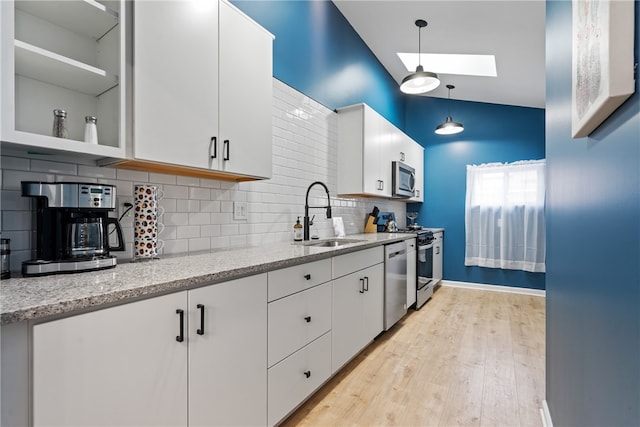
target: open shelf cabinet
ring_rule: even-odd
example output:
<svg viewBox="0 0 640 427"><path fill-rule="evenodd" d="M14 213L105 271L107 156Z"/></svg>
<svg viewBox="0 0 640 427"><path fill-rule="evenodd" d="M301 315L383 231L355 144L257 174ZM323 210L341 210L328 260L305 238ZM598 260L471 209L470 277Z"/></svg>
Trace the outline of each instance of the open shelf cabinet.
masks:
<svg viewBox="0 0 640 427"><path fill-rule="evenodd" d="M1 71L2 117L0 134L3 146L37 148L41 151L60 150L96 158L121 158L125 156L126 81L125 77L127 47L124 20L126 13L125 2L119 1L102 3L92 0L51 0L43 1L21 0L0 2L2 65ZM62 139L51 136L54 109L67 110L68 139ZM98 145L85 144L84 139L85 116L95 116L98 120Z"/></svg>

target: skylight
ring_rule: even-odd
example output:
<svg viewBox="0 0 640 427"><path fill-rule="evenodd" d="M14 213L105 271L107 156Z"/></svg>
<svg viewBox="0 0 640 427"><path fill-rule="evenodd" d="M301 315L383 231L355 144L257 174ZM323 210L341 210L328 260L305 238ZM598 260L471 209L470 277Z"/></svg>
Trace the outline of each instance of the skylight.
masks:
<svg viewBox="0 0 640 427"><path fill-rule="evenodd" d="M478 76L497 77L497 72L494 55L478 55L456 54L440 54L422 53L420 56L420 62L423 66L425 70L441 74L448 74ZM396 53L399 57L409 72L414 72L419 64L418 53Z"/></svg>

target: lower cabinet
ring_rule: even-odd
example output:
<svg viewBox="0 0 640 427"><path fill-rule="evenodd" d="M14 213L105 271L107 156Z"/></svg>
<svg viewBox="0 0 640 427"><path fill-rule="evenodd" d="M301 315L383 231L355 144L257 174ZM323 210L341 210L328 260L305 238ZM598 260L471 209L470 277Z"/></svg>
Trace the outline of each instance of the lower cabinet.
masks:
<svg viewBox="0 0 640 427"><path fill-rule="evenodd" d="M174 426L199 425L263 425L266 421L266 299L266 274L263 274L78 315L35 325L32 331L32 417L34 426L100 425L121 426L169 425Z"/></svg>
<svg viewBox="0 0 640 427"><path fill-rule="evenodd" d="M377 336L383 329L384 317L384 268L382 246L370 252L363 251L334 258L334 274L341 269L339 265L352 265L356 268L364 263L378 263L333 280L332 353L332 369L334 373L339 369ZM342 262L341 257L345 257Z"/></svg>
<svg viewBox="0 0 640 427"><path fill-rule="evenodd" d="M327 333L291 355L269 369L268 376L269 415L268 420L268 425L274 425L281 420L309 396L331 376L331 331Z"/></svg>

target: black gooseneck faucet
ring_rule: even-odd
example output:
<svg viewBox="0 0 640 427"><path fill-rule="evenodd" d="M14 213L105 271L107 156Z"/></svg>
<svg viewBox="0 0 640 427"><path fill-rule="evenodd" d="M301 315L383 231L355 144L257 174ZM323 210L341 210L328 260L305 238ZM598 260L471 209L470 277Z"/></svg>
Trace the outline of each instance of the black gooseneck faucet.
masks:
<svg viewBox="0 0 640 427"><path fill-rule="evenodd" d="M308 188L306 194L305 202L304 225L304 234L303 238L305 241L309 240L310 234L310 230L309 208L322 208L326 209L326 218L328 219L332 217L332 213L331 211L329 191L326 185L320 181L316 181L311 184ZM321 185L325 189L327 196L327 206L309 206L308 201L309 193L312 187L316 185L316 184Z"/></svg>

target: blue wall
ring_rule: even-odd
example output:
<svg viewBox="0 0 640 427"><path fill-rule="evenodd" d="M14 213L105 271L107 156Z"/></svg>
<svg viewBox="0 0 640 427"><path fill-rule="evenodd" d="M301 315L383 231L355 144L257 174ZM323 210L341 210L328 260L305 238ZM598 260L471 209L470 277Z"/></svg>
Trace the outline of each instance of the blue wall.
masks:
<svg viewBox="0 0 640 427"><path fill-rule="evenodd" d="M404 128L404 102L399 87L332 2L324 0L288 0L282 1L232 0L232 3L275 35L274 48L274 77L322 104L332 109L363 102L370 106L400 128Z"/></svg>
<svg viewBox="0 0 640 427"><path fill-rule="evenodd" d="M571 139L571 32L572 26L571 1L547 1L546 146L548 166L547 217L547 390L546 397L554 425L567 426L640 426L640 97L637 75L635 93L588 138ZM639 55L640 4L635 2L636 63Z"/></svg>
<svg viewBox="0 0 640 427"><path fill-rule="evenodd" d="M544 109L539 109L460 101L422 97L413 97L407 100L406 113L406 133L425 147L425 203L408 206L408 211L419 211L419 223L424 226L445 228L444 257L443 261L444 279L448 280L545 289L545 274L519 271L464 266L465 244L465 219L464 215L466 188L466 165L493 162L510 162L518 160L545 158ZM434 133L434 128L445 120L449 107L453 119L463 123L465 131L457 135L441 136Z"/></svg>
<svg viewBox="0 0 640 427"><path fill-rule="evenodd" d="M264 0L260 1L232 0L234 4L274 34L274 77L330 108L365 102L426 147L425 191L427 202L422 205L419 222L424 225L446 227L444 259L444 279L544 289L544 274L471 267L464 267L464 208L466 164L544 158L544 110L452 101L452 111L454 118L463 122L468 129L461 136L435 137L433 130L445 117L448 106L446 100L402 95L396 82L386 71L332 2L322 0L308 1ZM501 126L505 118L511 122L506 128Z"/></svg>

